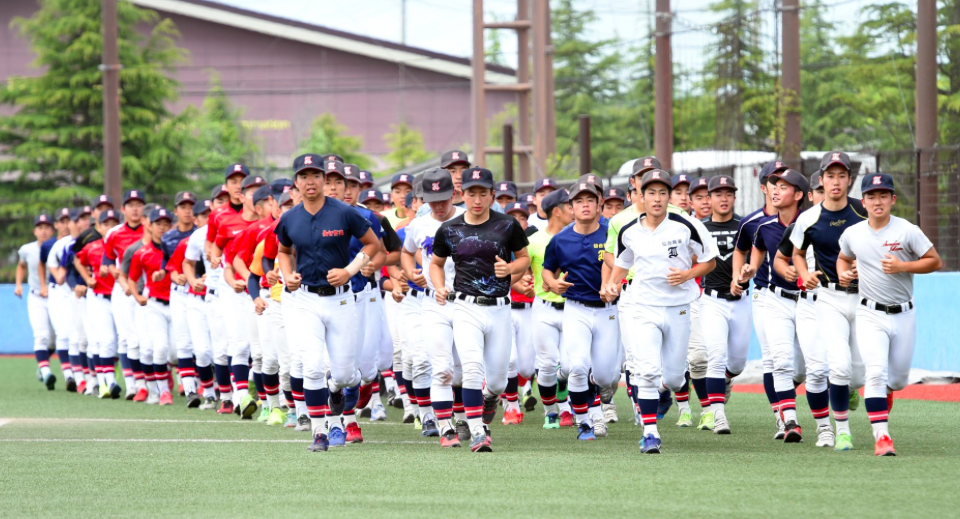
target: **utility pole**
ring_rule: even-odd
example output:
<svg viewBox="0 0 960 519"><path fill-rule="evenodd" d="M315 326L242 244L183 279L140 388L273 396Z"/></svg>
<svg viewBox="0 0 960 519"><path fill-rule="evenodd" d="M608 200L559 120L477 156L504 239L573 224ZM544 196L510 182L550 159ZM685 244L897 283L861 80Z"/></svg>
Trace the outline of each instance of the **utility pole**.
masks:
<svg viewBox="0 0 960 519"><path fill-rule="evenodd" d="M917 18L916 114L916 134L915 138L918 156L918 190L916 202L919 208L920 221L918 223L934 245L939 248L938 195L938 178L934 173L935 152L931 149L937 144L937 95L937 43L936 20L937 12L935 0L919 0Z"/></svg>
<svg viewBox="0 0 960 519"><path fill-rule="evenodd" d="M782 89L782 107L785 118L785 129L783 145L781 155L785 162L793 168L800 169L802 143L800 103L800 21L799 16L800 0L784 0L781 12L783 28L782 34L783 60Z"/></svg>
<svg viewBox="0 0 960 519"><path fill-rule="evenodd" d="M579 117L579 140L580 168L580 174L583 175L590 173L592 169L591 167L590 116L582 113Z"/></svg>
<svg viewBox="0 0 960 519"><path fill-rule="evenodd" d="M472 162L476 166L485 167L485 148L486 138L485 119L486 115L485 106L485 91L486 87L485 72L484 26L483 9L483 0L473 0L473 46L471 93L472 101L472 146L474 155Z"/></svg>
<svg viewBox="0 0 960 519"><path fill-rule="evenodd" d="M673 141L673 116L672 83L671 24L670 0L656 0L655 65L655 107L654 150L664 169L672 170Z"/></svg>
<svg viewBox="0 0 960 519"><path fill-rule="evenodd" d="M101 0L102 20L102 63L100 67L103 79L103 113L104 129L103 133L104 163L104 191L116 201L120 201L122 194L121 150L119 85L119 72L121 67L119 63L117 37L117 0Z"/></svg>

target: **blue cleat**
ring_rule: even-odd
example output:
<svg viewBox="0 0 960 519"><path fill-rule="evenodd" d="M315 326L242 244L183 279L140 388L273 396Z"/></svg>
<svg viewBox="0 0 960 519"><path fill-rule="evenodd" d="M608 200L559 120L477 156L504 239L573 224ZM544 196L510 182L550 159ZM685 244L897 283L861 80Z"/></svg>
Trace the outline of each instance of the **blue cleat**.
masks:
<svg viewBox="0 0 960 519"><path fill-rule="evenodd" d="M308 452L324 452L328 450L329 444L328 440L327 435L323 434L316 434L314 437L314 441L308 448Z"/></svg>
<svg viewBox="0 0 960 519"><path fill-rule="evenodd" d="M432 414L425 415L425 419L422 424L422 433L421 433L423 437L439 437L440 435L439 430Z"/></svg>
<svg viewBox="0 0 960 519"><path fill-rule="evenodd" d="M345 446L346 440L346 435L342 428L338 427L331 427L328 433L329 445L331 447L341 447Z"/></svg>
<svg viewBox="0 0 960 519"><path fill-rule="evenodd" d="M640 442L640 447L641 453L648 454L659 454L661 451L661 439L651 434L647 434Z"/></svg>
<svg viewBox="0 0 960 519"><path fill-rule="evenodd" d="M657 412L657 420L662 420L669 410L673 403L671 391L667 390L659 394L659 400Z"/></svg>
<svg viewBox="0 0 960 519"><path fill-rule="evenodd" d="M577 439L581 441L593 441L597 439L594 432L592 426L586 423L580 423L578 432Z"/></svg>

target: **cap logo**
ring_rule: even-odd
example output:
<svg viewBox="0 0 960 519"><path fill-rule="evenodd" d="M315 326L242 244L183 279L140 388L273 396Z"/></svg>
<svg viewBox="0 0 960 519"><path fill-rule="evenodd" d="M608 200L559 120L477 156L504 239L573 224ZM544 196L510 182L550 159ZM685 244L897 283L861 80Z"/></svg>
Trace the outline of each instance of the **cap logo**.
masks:
<svg viewBox="0 0 960 519"><path fill-rule="evenodd" d="M359 177L362 179L366 179L367 177L367 173L364 171L362 169L359 173Z"/></svg>
<svg viewBox="0 0 960 519"><path fill-rule="evenodd" d="M500 189L501 191L505 191L508 190L508 187L506 183L501 183L500 185Z"/></svg>
<svg viewBox="0 0 960 519"><path fill-rule="evenodd" d="M45 215L41 215L39 219L40 222L44 222L46 221L46 217Z"/></svg>
<svg viewBox="0 0 960 519"><path fill-rule="evenodd" d="M281 192L285 193L289 192L291 188L289 187L291 186L283 186L283 191Z"/></svg>
<svg viewBox="0 0 960 519"><path fill-rule="evenodd" d="M105 195L101 195L99 200L102 202L108 201L107 200L107 196Z"/></svg>
<svg viewBox="0 0 960 519"><path fill-rule="evenodd" d="M451 158L455 160L459 160L460 158L460 153L456 151L452 152Z"/></svg>
<svg viewBox="0 0 960 519"><path fill-rule="evenodd" d="M263 179L259 176L255 178L255 181L258 182L263 182Z"/></svg>
<svg viewBox="0 0 960 519"><path fill-rule="evenodd" d="M432 182L431 189L433 191L439 191L440 189L440 183L438 182L434 182L433 184Z"/></svg>
<svg viewBox="0 0 960 519"><path fill-rule="evenodd" d="M204 205L205 207L209 207L211 206L211 202L208 200L204 200Z"/></svg>
<svg viewBox="0 0 960 519"><path fill-rule="evenodd" d="M166 211L163 209L162 208L159 212L159 215L162 216L166 216Z"/></svg>
<svg viewBox="0 0 960 519"><path fill-rule="evenodd" d="M545 186L550 186L551 184L550 179L544 179L543 184Z"/></svg>
<svg viewBox="0 0 960 519"><path fill-rule="evenodd" d="M595 176L591 174L592 175L588 175L588 182L592 182L591 183L595 182Z"/></svg>
<svg viewBox="0 0 960 519"><path fill-rule="evenodd" d="M336 165L336 163L332 161L328 163L328 169L335 169Z"/></svg>
<svg viewBox="0 0 960 519"><path fill-rule="evenodd" d="M783 167L783 163L778 161L776 162L775 163L775 168L779 168Z"/></svg>
<svg viewBox="0 0 960 519"><path fill-rule="evenodd" d="M480 179L481 177L481 173L479 170L475 170L472 174L472 179Z"/></svg>
<svg viewBox="0 0 960 519"><path fill-rule="evenodd" d="M85 211L83 212L90 212L91 210L90 206L84 206L83 210Z"/></svg>
<svg viewBox="0 0 960 519"><path fill-rule="evenodd" d="M722 185L727 185L727 178L725 177L721 177L719 182L721 186Z"/></svg>
<svg viewBox="0 0 960 519"><path fill-rule="evenodd" d="M612 196L616 195L616 191L613 189L612 188L609 192L609 196Z"/></svg>
<svg viewBox="0 0 960 519"><path fill-rule="evenodd" d="M681 174L679 178L680 181L687 181L686 175L682 174Z"/></svg>
<svg viewBox="0 0 960 519"><path fill-rule="evenodd" d="M584 183L580 183L580 188L578 189L582 190L586 189L586 184Z"/></svg>
<svg viewBox="0 0 960 519"><path fill-rule="evenodd" d="M130 194L131 197L135 197L138 196L137 192L136 190L132 190Z"/></svg>
<svg viewBox="0 0 960 519"><path fill-rule="evenodd" d="M400 181L406 182L407 180L408 182L408 177L406 174L402 174L400 177Z"/></svg>
<svg viewBox="0 0 960 519"><path fill-rule="evenodd" d="M652 167L652 160L651 158L648 158L644 159L644 167Z"/></svg>
<svg viewBox="0 0 960 519"><path fill-rule="evenodd" d="M313 161L313 157L308 155L304 157L304 165L312 165Z"/></svg>
<svg viewBox="0 0 960 519"><path fill-rule="evenodd" d="M831 160L834 161L839 161L840 159L840 153L832 153Z"/></svg>
<svg viewBox="0 0 960 519"><path fill-rule="evenodd" d="M652 174L651 178L656 179L660 179L660 175L659 171L653 171Z"/></svg>
<svg viewBox="0 0 960 519"><path fill-rule="evenodd" d="M882 183L882 178L878 175L874 177L872 183L874 185L881 185Z"/></svg>
<svg viewBox="0 0 960 519"><path fill-rule="evenodd" d="M236 164L234 167L234 172L242 172L242 165L240 164Z"/></svg>
<svg viewBox="0 0 960 519"><path fill-rule="evenodd" d="M705 178L701 178L699 179L698 180L698 185L703 185L707 184L707 180Z"/></svg>
<svg viewBox="0 0 960 519"><path fill-rule="evenodd" d="M344 169L347 174L352 174L352 167L350 166L346 166Z"/></svg>

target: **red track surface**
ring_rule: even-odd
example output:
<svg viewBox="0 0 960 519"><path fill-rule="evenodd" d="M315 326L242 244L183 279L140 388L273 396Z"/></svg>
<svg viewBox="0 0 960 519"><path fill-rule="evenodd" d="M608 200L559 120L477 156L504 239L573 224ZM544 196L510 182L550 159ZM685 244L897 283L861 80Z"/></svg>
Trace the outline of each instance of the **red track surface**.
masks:
<svg viewBox="0 0 960 519"><path fill-rule="evenodd" d="M960 384L936 385L928 385L917 384L908 386L903 390L895 393L895 399L923 400L949 402L960 402ZM763 393L764 391L762 384L743 384L734 386L732 390L736 392L753 393ZM805 386L801 385L797 390L798 395L805 394ZM861 388L860 393L862 397L863 392Z"/></svg>

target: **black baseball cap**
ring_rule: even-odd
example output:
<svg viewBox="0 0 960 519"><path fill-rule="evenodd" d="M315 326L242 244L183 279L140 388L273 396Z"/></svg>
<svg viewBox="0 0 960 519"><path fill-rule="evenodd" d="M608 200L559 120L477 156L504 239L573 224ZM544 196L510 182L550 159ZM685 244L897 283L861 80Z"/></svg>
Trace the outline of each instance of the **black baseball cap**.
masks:
<svg viewBox="0 0 960 519"><path fill-rule="evenodd" d="M99 223L102 224L111 219L115 220L119 223L120 219L114 209L109 209L101 212L99 216Z"/></svg>
<svg viewBox="0 0 960 519"><path fill-rule="evenodd" d="M597 197L598 201L602 199L602 195L599 188L594 183L583 181L585 182L579 182L579 181L570 188L570 192L568 196L570 200L576 198L579 194L588 193Z"/></svg>
<svg viewBox="0 0 960 519"><path fill-rule="evenodd" d="M709 179L706 177L698 177L690 186L689 193L693 193L700 189L709 189Z"/></svg>
<svg viewBox="0 0 960 519"><path fill-rule="evenodd" d="M229 193L226 188L226 184L219 184L221 185L214 186L211 192L211 200L218 198L221 196L229 196Z"/></svg>
<svg viewBox="0 0 960 519"><path fill-rule="evenodd" d="M65 218L70 219L71 217L71 212L70 208L64 207L58 209L56 213L55 212L57 221L61 220Z"/></svg>
<svg viewBox="0 0 960 519"><path fill-rule="evenodd" d="M466 153L459 150L451 150L442 154L440 164L440 168L446 168L454 164L461 163L469 167L471 164Z"/></svg>
<svg viewBox="0 0 960 519"><path fill-rule="evenodd" d="M172 217L168 210L159 206L150 213L150 222L154 223L160 220L165 219L172 222Z"/></svg>
<svg viewBox="0 0 960 519"><path fill-rule="evenodd" d="M293 182L289 179L285 178L279 178L274 180L270 184L272 188L274 196L278 196L283 193L291 190L293 186Z"/></svg>
<svg viewBox="0 0 960 519"><path fill-rule="evenodd" d="M482 187L490 189L493 189L494 184L493 175L489 169L477 167L473 167L463 172L462 188L464 191L471 187Z"/></svg>
<svg viewBox="0 0 960 519"><path fill-rule="evenodd" d="M819 170L813 174L810 179L811 191L815 191L815 190L823 188L822 183L822 174Z"/></svg>
<svg viewBox="0 0 960 519"><path fill-rule="evenodd" d="M556 190L557 186L556 182L552 179L548 177L539 179L534 183L534 187L533 192L536 193L543 189L547 189Z"/></svg>
<svg viewBox="0 0 960 519"><path fill-rule="evenodd" d="M293 163L294 177L302 171L311 170L320 171L321 173L325 173L324 166L325 161L323 157L317 154L307 153L308 154L303 154L295 158Z"/></svg>
<svg viewBox="0 0 960 519"><path fill-rule="evenodd" d="M273 189L271 185L260 185L254 193L252 198L254 205L273 196Z"/></svg>
<svg viewBox="0 0 960 519"><path fill-rule="evenodd" d="M536 206L536 201L534 193L526 193L519 195L518 202L522 202L529 206L532 205Z"/></svg>
<svg viewBox="0 0 960 519"><path fill-rule="evenodd" d="M395 188L397 185L404 184L409 185L412 190L414 186L413 177L412 175L405 173L399 173L392 177L391 185L391 189Z"/></svg>
<svg viewBox="0 0 960 519"><path fill-rule="evenodd" d="M655 156L645 156L634 161L632 169L632 176L645 173L652 169L662 169L661 163Z"/></svg>
<svg viewBox="0 0 960 519"><path fill-rule="evenodd" d="M516 186L513 182L509 181L501 181L496 183L495 197L505 196L509 196L515 199L517 198L517 191Z"/></svg>
<svg viewBox="0 0 960 519"><path fill-rule="evenodd" d="M660 169L652 169L644 173L641 178L640 190L643 191L649 184L660 183L664 185L669 189L672 189L671 177L669 173Z"/></svg>
<svg viewBox="0 0 960 519"><path fill-rule="evenodd" d="M344 177L347 182L355 182L360 184L361 182L359 175L360 170L358 166L354 164L349 164L345 163L343 166L344 173Z"/></svg>
<svg viewBox="0 0 960 519"><path fill-rule="evenodd" d="M604 198L606 200L614 200L618 199L624 202L626 201L626 194L623 189L614 187L606 190Z"/></svg>
<svg viewBox="0 0 960 519"><path fill-rule="evenodd" d="M212 203L210 199L205 199L193 205L193 212L194 216L198 216L204 213L212 211Z"/></svg>
<svg viewBox="0 0 960 519"><path fill-rule="evenodd" d="M361 169L358 174L358 176L362 188L373 186L373 176L371 172L367 170L363 170Z"/></svg>
<svg viewBox="0 0 960 519"><path fill-rule="evenodd" d="M227 179L235 175L241 175L245 177L250 174L248 167L243 164L238 163L227 166L224 173L224 178Z"/></svg>
<svg viewBox="0 0 960 519"><path fill-rule="evenodd" d="M359 203L365 203L371 200L375 200L382 203L382 194L378 190L372 189L363 191L360 198Z"/></svg>
<svg viewBox="0 0 960 519"><path fill-rule="evenodd" d="M447 170L440 168L430 168L423 173L420 186L421 185L423 189L422 198L425 203L445 201L453 198L454 186L451 175Z"/></svg>
<svg viewBox="0 0 960 519"><path fill-rule="evenodd" d="M252 187L258 187L263 186L267 184L266 180L262 177L258 175L252 175L254 176L249 176L244 179L241 184L241 189L245 190Z"/></svg>
<svg viewBox="0 0 960 519"><path fill-rule="evenodd" d="M34 217L34 227L41 225L52 225L54 219L49 215L45 213L41 213Z"/></svg>
<svg viewBox="0 0 960 519"><path fill-rule="evenodd" d="M282 207L283 206L289 203L292 204L293 200L289 191L288 191L281 194L278 201L278 205Z"/></svg>
<svg viewBox="0 0 960 519"><path fill-rule="evenodd" d="M787 169L784 171L770 175L770 181L775 182L782 180L793 186L805 195L810 191L810 185L808 181L802 174L795 170L791 169Z"/></svg>
<svg viewBox="0 0 960 519"><path fill-rule="evenodd" d="M589 173L580 176L577 180L577 183L586 182L590 183L596 186L601 194L603 191L603 179L594 173Z"/></svg>
<svg viewBox="0 0 960 519"><path fill-rule="evenodd" d="M328 160L322 163L324 174L328 175L332 174L341 176L346 181L346 175L344 171L344 166L343 162L336 160Z"/></svg>
<svg viewBox="0 0 960 519"><path fill-rule="evenodd" d="M730 189L734 191L738 190L733 178L727 175L717 175L709 179L708 188L708 192L712 192L721 189Z"/></svg>
<svg viewBox="0 0 960 519"><path fill-rule="evenodd" d="M671 188L675 188L680 185L683 184L691 185L691 181L688 174L683 173L679 173L672 176L670 180Z"/></svg>
<svg viewBox="0 0 960 519"><path fill-rule="evenodd" d="M827 170L831 165L840 165L846 169L849 173L851 170L851 163L848 153L837 151L832 151L824 154L821 160L820 171L822 172Z"/></svg>
<svg viewBox="0 0 960 519"><path fill-rule="evenodd" d="M759 181L761 185L765 184L768 177L773 174L788 169L789 166L785 163L778 159L767 163L763 166L759 175Z"/></svg>
<svg viewBox="0 0 960 519"><path fill-rule="evenodd" d="M520 202L515 202L508 204L504 212L506 214L510 214L514 212L518 212L523 213L525 216L529 216L529 211L526 206L526 205Z"/></svg>
<svg viewBox="0 0 960 519"><path fill-rule="evenodd" d="M145 200L143 191L135 189L133 189L125 192L122 205L126 205L128 203L132 201L139 201L145 203Z"/></svg>
<svg viewBox="0 0 960 519"><path fill-rule="evenodd" d="M102 194L95 197L92 201L91 205L95 208L101 205L106 204L110 206L111 209L115 207L112 199L113 198L106 194Z"/></svg>
<svg viewBox="0 0 960 519"><path fill-rule="evenodd" d="M544 197L541 201L541 208L548 217L552 214L552 209L563 204L569 203L570 199L568 192L564 189L557 189Z"/></svg>
<svg viewBox="0 0 960 519"><path fill-rule="evenodd" d="M883 190L895 192L893 177L887 174L877 173L864 176L861 182L861 191L864 195L869 192Z"/></svg>
<svg viewBox="0 0 960 519"><path fill-rule="evenodd" d="M332 153L328 153L323 155L323 160L327 162L331 161L335 161L344 162L344 159L340 155Z"/></svg>
<svg viewBox="0 0 960 519"><path fill-rule="evenodd" d="M192 193L188 191L179 191L175 196L174 205L178 206L182 203L187 202L196 205L197 200L196 196Z"/></svg>

